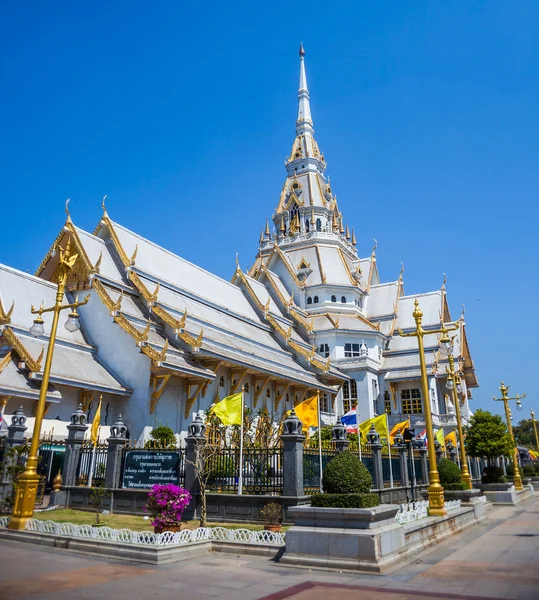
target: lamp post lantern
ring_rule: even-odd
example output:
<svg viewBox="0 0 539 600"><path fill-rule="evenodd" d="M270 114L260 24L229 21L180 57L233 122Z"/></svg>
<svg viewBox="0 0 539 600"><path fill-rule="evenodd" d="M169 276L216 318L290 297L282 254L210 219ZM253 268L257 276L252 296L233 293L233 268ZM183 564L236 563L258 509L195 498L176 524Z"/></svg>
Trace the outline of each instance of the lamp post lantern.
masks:
<svg viewBox="0 0 539 600"><path fill-rule="evenodd" d="M39 445L41 428L45 410L46 397L47 393L60 312L66 309L71 309L66 326L67 331L74 332L80 328L79 317L76 308L89 302L90 294L81 302L76 299L74 303L62 304L68 276L79 255L71 252L69 240L64 250L58 246L59 256L58 277L55 306L46 308L42 306L36 310L32 305L31 313L37 315L30 332L33 336L38 337L44 334L44 322L42 315L48 312L52 312L53 316L51 329L44 368L31 443L25 470L19 477L13 511L7 527L13 530L24 530L28 519L33 515L39 480L37 469Z"/></svg>
<svg viewBox="0 0 539 600"><path fill-rule="evenodd" d="M460 373L455 372L453 355L451 351L448 358L449 366L446 370L448 375L447 387L452 393L456 414L460 449L461 460L462 480L467 487L467 489L472 489L472 482L467 463L462 425L460 405L460 397L459 387L461 387Z"/></svg>
<svg viewBox="0 0 539 600"><path fill-rule="evenodd" d="M429 477L428 498L429 506L428 511L430 516L445 516L447 513L444 507L444 491L439 478L436 461L435 442L432 419L431 405L426 368L423 336L432 334L443 333L440 342L440 353L447 356L451 351L451 342L446 333L458 329L459 325L455 323L433 330L425 330L422 326L423 314L419 307L419 301L415 299L415 308L412 314L416 324L416 332L404 333L399 328L399 335L403 337L416 337L418 341L421 376L422 392L427 433L429 466Z"/></svg>
<svg viewBox="0 0 539 600"><path fill-rule="evenodd" d="M498 401L502 401L504 405L508 429L513 445L514 486L516 490L521 490L523 489L521 477L518 464L518 452L514 436L511 422L512 418L509 406L509 401L516 400L516 405L518 410L522 410L522 404L519 399L526 397L526 394L520 395L516 395L513 397L508 397L508 393L509 387L505 385L503 381L502 381L499 389L503 397L499 398L493 397L493 400Z"/></svg>

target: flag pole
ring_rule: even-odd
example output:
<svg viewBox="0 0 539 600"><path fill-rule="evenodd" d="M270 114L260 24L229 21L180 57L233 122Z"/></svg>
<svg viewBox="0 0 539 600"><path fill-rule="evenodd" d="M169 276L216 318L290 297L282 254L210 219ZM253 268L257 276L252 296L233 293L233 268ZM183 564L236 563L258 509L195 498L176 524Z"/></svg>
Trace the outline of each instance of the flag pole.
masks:
<svg viewBox="0 0 539 600"><path fill-rule="evenodd" d="M95 460L96 450L97 441L94 441L93 446L90 462L90 465L88 479L88 487L90 488L92 487L93 477L93 472L95 464Z"/></svg>
<svg viewBox="0 0 539 600"><path fill-rule="evenodd" d="M241 397L241 414L240 437L240 457L239 466L238 489L238 495L242 496L243 488L243 447L244 425L244 386L242 386Z"/></svg>
<svg viewBox="0 0 539 600"><path fill-rule="evenodd" d="M321 426L320 403L320 393L317 389L317 402L318 424L318 433L319 455L319 485L320 493L324 492L323 491L322 480L322 471L323 465L322 456L321 433Z"/></svg>
<svg viewBox="0 0 539 600"><path fill-rule="evenodd" d="M358 439L358 455L360 462L362 462L362 458L361 439L361 433L359 427L360 422L359 419L360 414L359 413L359 403L357 398L356 405L356 424Z"/></svg>
<svg viewBox="0 0 539 600"><path fill-rule="evenodd" d="M388 434L387 440L388 444L389 467L390 475L390 487L393 488L394 486L393 474L392 469L391 446L391 441L389 433L390 432L389 427L388 413L386 411L386 427Z"/></svg>

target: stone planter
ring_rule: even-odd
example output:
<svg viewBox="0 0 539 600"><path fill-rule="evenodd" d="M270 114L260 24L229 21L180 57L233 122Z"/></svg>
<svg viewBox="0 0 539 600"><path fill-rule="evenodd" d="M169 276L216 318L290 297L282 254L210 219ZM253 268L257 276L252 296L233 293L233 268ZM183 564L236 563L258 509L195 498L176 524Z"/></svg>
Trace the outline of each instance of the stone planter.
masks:
<svg viewBox="0 0 539 600"><path fill-rule="evenodd" d="M517 502L517 496L513 482L508 482L504 483L491 483L489 484L479 483L474 486L481 490L486 497L488 501L494 504L515 505Z"/></svg>
<svg viewBox="0 0 539 600"><path fill-rule="evenodd" d="M154 533L173 532L178 532L182 530L183 523L178 521L172 521L168 522L161 526L154 526Z"/></svg>
<svg viewBox="0 0 539 600"><path fill-rule="evenodd" d="M509 481L504 483L480 483L474 484L474 487L484 492L507 491L511 489L514 485L512 481Z"/></svg>
<svg viewBox="0 0 539 600"><path fill-rule="evenodd" d="M459 500L462 502L470 502L474 498L478 498L481 494L481 489L472 489L470 490L444 490L444 497L446 501Z"/></svg>
<svg viewBox="0 0 539 600"><path fill-rule="evenodd" d="M362 509L321 508L299 506L289 508L289 515L293 517L295 523L287 532L285 554L280 558L281 563L315 567L363 570L378 572L397 561L405 546L405 529L394 521L399 507L395 505L381 505L372 508Z"/></svg>

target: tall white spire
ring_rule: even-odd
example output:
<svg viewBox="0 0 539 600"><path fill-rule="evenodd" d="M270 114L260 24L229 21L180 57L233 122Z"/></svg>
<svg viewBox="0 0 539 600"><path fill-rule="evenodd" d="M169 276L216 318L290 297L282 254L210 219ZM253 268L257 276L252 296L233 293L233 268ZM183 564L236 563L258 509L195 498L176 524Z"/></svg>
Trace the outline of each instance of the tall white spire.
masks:
<svg viewBox="0 0 539 600"><path fill-rule="evenodd" d="M313 134L313 127L310 106L310 100L304 61L305 51L302 42L299 49L300 63L300 76L298 96L298 114L296 128L296 135L301 135L305 133Z"/></svg>

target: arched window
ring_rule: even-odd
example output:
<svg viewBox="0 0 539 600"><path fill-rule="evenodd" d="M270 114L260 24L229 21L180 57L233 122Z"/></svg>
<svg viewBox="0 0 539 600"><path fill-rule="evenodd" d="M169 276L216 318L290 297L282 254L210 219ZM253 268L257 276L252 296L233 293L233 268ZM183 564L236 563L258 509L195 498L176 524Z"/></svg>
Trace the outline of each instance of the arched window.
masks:
<svg viewBox="0 0 539 600"><path fill-rule="evenodd" d="M249 384L247 381L244 385L244 392L249 393Z"/></svg>
<svg viewBox="0 0 539 600"><path fill-rule="evenodd" d="M317 218L316 221L316 229L318 232L322 231L322 223L320 218Z"/></svg>
<svg viewBox="0 0 539 600"><path fill-rule="evenodd" d="M297 205L298 204L294 204L290 210L290 223L292 223L297 215L299 216L299 209Z"/></svg>
<svg viewBox="0 0 539 600"><path fill-rule="evenodd" d="M313 300L313 304L314 302L315 304L319 302L318 296L314 296Z"/></svg>
<svg viewBox="0 0 539 600"><path fill-rule="evenodd" d="M312 298L310 297L307 298L307 303L308 305L312 304Z"/></svg>
<svg viewBox="0 0 539 600"><path fill-rule="evenodd" d="M344 296L342 296L341 299L341 303L347 303L346 297Z"/></svg>
<svg viewBox="0 0 539 600"><path fill-rule="evenodd" d="M224 387L225 385L224 380L224 376L221 376L219 381L219 385L220 387Z"/></svg>
<svg viewBox="0 0 539 600"><path fill-rule="evenodd" d="M331 297L331 302L336 302L337 300L336 301L336 297L337 296L333 295Z"/></svg>
<svg viewBox="0 0 539 600"><path fill-rule="evenodd" d="M305 229L307 233L310 231L310 224L309 219L306 219L305 222Z"/></svg>

